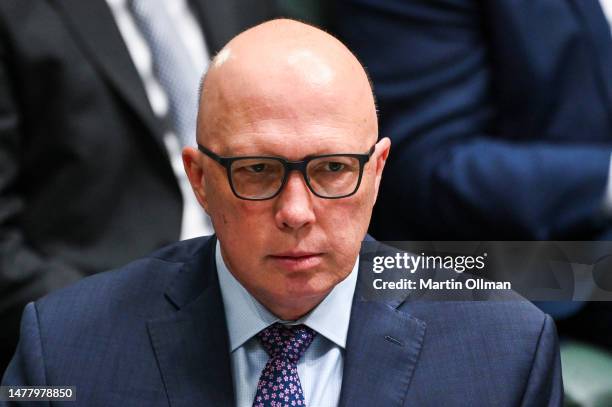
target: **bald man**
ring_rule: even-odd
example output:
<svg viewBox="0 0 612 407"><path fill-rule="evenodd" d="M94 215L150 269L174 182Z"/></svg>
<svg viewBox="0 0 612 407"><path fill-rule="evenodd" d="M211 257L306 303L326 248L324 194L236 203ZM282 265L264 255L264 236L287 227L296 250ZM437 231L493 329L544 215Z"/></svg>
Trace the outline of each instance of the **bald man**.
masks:
<svg viewBox="0 0 612 407"><path fill-rule="evenodd" d="M469 405L474 406L559 405L561 397L560 371L555 329L549 317L514 296L507 302L364 301L359 294L363 274L371 272L372 252L361 249L391 143L385 138L378 140L376 110L367 76L355 57L339 41L317 29L291 20L275 20L250 29L235 38L217 55L203 83L195 147L184 148L183 162L197 200L213 221L217 235L177 243L114 272L94 276L27 306L24 314L19 348L4 378L3 385L75 386L77 404L87 406L338 406Z"/></svg>

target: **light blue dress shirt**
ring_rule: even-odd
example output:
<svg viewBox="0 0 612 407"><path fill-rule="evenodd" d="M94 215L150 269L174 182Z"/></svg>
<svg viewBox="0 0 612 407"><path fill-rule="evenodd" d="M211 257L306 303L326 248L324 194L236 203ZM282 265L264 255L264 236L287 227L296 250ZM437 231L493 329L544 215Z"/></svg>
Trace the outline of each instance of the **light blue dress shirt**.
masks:
<svg viewBox="0 0 612 407"><path fill-rule="evenodd" d="M297 367L307 407L334 407L338 405L342 381L344 356L352 302L357 280L359 257L348 277L336 286L318 306L298 321L282 321L271 313L253 297L247 291L234 277L228 269L222 257L218 241L216 247L215 259L228 327L233 381L237 407L252 407L260 375L269 358L266 352L255 335L263 329L277 322L292 324L303 324L318 332L313 341L299 362Z"/></svg>

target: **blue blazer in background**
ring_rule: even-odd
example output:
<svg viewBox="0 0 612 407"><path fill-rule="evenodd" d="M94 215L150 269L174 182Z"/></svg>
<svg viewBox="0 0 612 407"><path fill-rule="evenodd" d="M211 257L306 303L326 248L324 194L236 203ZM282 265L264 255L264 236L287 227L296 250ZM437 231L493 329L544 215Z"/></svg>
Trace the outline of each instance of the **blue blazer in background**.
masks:
<svg viewBox="0 0 612 407"><path fill-rule="evenodd" d="M612 223L602 210L612 148L612 43L610 28L597 0L341 0L338 5L337 32L362 61L373 80L380 111L380 135L391 137L392 145L370 231L378 240L570 240L611 238Z"/></svg>
<svg viewBox="0 0 612 407"><path fill-rule="evenodd" d="M2 385L75 385L77 402L57 402L55 406L233 406L234 401L227 329L214 258L214 238L199 238L175 244L116 271L95 275L28 305L24 314L18 350L2 381ZM344 361L341 406L561 406L562 390L556 333L551 319L530 304L514 296L511 301L478 302L464 301L365 301L356 295L353 304ZM371 252L361 251L360 277L372 271ZM364 281L358 281L357 294Z"/></svg>

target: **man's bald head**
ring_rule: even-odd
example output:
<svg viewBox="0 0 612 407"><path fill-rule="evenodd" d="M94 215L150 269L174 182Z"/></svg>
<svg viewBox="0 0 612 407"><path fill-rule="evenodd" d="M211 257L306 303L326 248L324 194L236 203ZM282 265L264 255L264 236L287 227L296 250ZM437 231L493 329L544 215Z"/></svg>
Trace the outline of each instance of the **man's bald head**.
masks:
<svg viewBox="0 0 612 407"><path fill-rule="evenodd" d="M370 82L362 66L353 54L336 38L312 26L288 19L278 19L261 24L242 33L229 42L215 57L202 85L201 106L198 117L198 140L216 144L215 136L225 132L237 116L247 119L253 114L290 115L307 118L311 115L321 115L322 110L345 120L359 120L362 128L374 141L377 134L376 110Z"/></svg>
<svg viewBox="0 0 612 407"><path fill-rule="evenodd" d="M335 38L316 28L290 20L275 20L257 26L237 36L216 56L205 79L198 119L198 139L200 151L187 146L183 151L184 166L197 198L211 217L224 260L235 278L262 304L283 320L296 319L313 309L353 268L369 224L390 142L386 137L377 143L377 119L371 87L364 70L351 52Z"/></svg>

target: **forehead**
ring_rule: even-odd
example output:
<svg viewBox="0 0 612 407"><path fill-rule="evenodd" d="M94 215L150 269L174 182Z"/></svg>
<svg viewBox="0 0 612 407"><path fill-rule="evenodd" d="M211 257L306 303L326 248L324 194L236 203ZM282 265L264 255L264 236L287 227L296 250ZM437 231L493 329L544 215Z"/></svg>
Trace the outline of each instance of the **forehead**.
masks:
<svg viewBox="0 0 612 407"><path fill-rule="evenodd" d="M340 151L355 152L369 148L370 138L376 139L376 115L370 87L365 74L357 62L337 50L335 45L329 50L314 49L293 45L289 47L272 47L261 50L256 59L251 48L243 47L238 51L233 50L221 67L214 68L206 82L205 90L200 112L201 118L198 129L200 141L235 154L266 152L289 157L300 157L311 154Z"/></svg>
<svg viewBox="0 0 612 407"><path fill-rule="evenodd" d="M229 125L217 134L214 143L222 150L236 154L267 154L284 156L290 159L298 159L307 155L344 152L361 152L369 142L364 129L359 127L355 122L346 118L330 115L291 114L285 115L267 115L251 112L248 116L241 115L231 118Z"/></svg>
<svg viewBox="0 0 612 407"><path fill-rule="evenodd" d="M337 97L316 97L311 93L298 90L290 96L270 94L265 97L243 94L229 103L223 103L222 108L214 109L215 117L207 122L206 140L202 140L208 145L216 147L219 153L228 155L263 154L279 155L292 159L298 159L307 155L341 152L364 152L376 137L376 131L365 111L351 107Z"/></svg>

